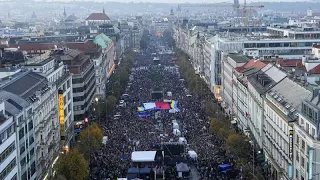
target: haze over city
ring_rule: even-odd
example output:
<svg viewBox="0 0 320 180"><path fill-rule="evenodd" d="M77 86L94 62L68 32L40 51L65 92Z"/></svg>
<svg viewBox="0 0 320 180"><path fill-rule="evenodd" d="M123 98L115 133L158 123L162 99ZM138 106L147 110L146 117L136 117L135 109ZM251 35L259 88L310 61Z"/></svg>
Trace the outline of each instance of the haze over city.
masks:
<svg viewBox="0 0 320 180"><path fill-rule="evenodd" d="M0 0L0 180L198 180L316 180L320 177L320 0L305 1L247 0L60 0Z"/></svg>

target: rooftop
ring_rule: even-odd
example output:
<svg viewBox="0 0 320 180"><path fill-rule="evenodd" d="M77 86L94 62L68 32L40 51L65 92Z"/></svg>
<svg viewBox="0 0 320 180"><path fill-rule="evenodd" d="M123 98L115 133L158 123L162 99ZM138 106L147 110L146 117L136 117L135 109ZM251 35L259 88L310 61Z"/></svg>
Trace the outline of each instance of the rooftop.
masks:
<svg viewBox="0 0 320 180"><path fill-rule="evenodd" d="M93 13L89 15L90 16L85 19L87 20L110 20L110 18L104 13Z"/></svg>
<svg viewBox="0 0 320 180"><path fill-rule="evenodd" d="M301 109L301 101L309 97L312 93L312 92L301 86L292 80L287 77L286 77L272 88L269 92L268 94L273 97L276 101L284 107L286 108L287 115L289 115L292 119L296 119L296 113L300 111Z"/></svg>
<svg viewBox="0 0 320 180"><path fill-rule="evenodd" d="M7 82L1 86L1 89L13 93L26 100L29 100L29 98L34 96L38 90L42 93L43 93L48 90L48 83L47 78L36 73L29 71L25 71L27 72L22 72L18 75Z"/></svg>
<svg viewBox="0 0 320 180"><path fill-rule="evenodd" d="M228 56L236 62L239 63L244 63L249 61L249 57L248 59L247 57L242 55L243 54L231 54L231 52Z"/></svg>
<svg viewBox="0 0 320 180"><path fill-rule="evenodd" d="M286 75L286 74L277 68L272 65L273 64L269 64L267 65L257 72L249 77L248 80L252 86L254 86L257 91L261 94L263 94L265 93L280 81L287 76Z"/></svg>
<svg viewBox="0 0 320 180"><path fill-rule="evenodd" d="M27 107L31 104L30 103L18 96L10 92L2 90L0 90L0 100L4 101L5 105L5 109L6 111L5 113L11 116L15 115L21 112L22 109Z"/></svg>

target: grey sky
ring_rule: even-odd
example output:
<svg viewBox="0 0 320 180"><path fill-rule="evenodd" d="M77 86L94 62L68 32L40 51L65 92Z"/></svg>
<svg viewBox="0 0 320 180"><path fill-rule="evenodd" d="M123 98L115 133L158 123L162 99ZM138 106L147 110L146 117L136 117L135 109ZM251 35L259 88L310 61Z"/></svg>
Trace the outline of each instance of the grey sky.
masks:
<svg viewBox="0 0 320 180"><path fill-rule="evenodd" d="M170 3L212 3L227 2L231 3L234 1L232 0L93 0L91 1L108 2L145 2L149 2ZM279 0L247 0L247 3L260 2L280 2ZM281 2L287 2L305 1L307 0L281 0ZM54 1L90 1L88 0L51 0ZM240 4L242 4L244 1L245 0L240 0ZM40 0L35 0L38 1Z"/></svg>
<svg viewBox="0 0 320 180"><path fill-rule="evenodd" d="M226 0L97 0L100 1L106 1L111 2L109 1L122 2L154 2L171 3L210 3L227 2L232 2L234 1ZM247 0L247 3L258 2L270 2L274 1L275 2L279 2L279 0ZM293 0L281 0L283 2L289 2ZM240 0L240 3L243 3L244 0ZM304 0L295 0L294 1L306 1Z"/></svg>

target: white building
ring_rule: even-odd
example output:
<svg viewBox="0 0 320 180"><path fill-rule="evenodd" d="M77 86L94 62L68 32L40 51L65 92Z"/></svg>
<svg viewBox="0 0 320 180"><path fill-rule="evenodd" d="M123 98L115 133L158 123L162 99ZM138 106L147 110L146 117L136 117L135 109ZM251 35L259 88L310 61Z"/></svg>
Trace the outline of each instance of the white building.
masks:
<svg viewBox="0 0 320 180"><path fill-rule="evenodd" d="M292 80L286 77L273 87L266 93L266 98L264 102L265 119L264 128L264 151L266 156L267 161L271 166L271 170L275 176L273 176L277 179L293 179L293 170L294 152L297 148L293 144L293 138L292 134L293 130L293 122L298 119L298 114L301 109L301 104L302 100L308 97L312 93ZM306 148L304 142L303 148Z"/></svg>
<svg viewBox="0 0 320 180"><path fill-rule="evenodd" d="M222 64L221 68L222 70L221 76L222 82L221 84L222 88L222 105L225 109L228 115L229 114L233 114L233 111L238 108L234 107L233 108L233 103L236 98L237 97L233 97L234 92L232 91L236 91L236 88L233 88L236 81L236 76L234 76L233 77L235 68L242 66L249 61L249 59L240 54L231 54L233 53L228 54L223 53L221 62Z"/></svg>
<svg viewBox="0 0 320 180"><path fill-rule="evenodd" d="M31 104L31 108L27 114L33 119L33 123L35 134L35 138L36 148L35 152L36 156L36 163L37 177L40 178L44 177L48 170L52 168L52 164L57 156L59 152L59 145L60 140L59 123L57 105L57 92L56 85L48 81L45 77L38 74L30 71L26 71L21 73L4 84L1 88L6 91L10 92L20 97ZM20 151L25 149L28 145L20 147ZM23 163L27 158L22 159L20 158ZM22 128L19 132L19 136L21 131L25 131ZM24 162L22 165L25 166Z"/></svg>
<svg viewBox="0 0 320 180"><path fill-rule="evenodd" d="M293 177L298 180L307 179L315 179L319 178L320 166L320 155L319 128L320 100L319 87L318 89L313 90L312 94L307 98L302 101L298 121L294 122L293 141L294 152L293 167Z"/></svg>
<svg viewBox="0 0 320 180"><path fill-rule="evenodd" d="M251 60L247 62L247 63L240 67L235 68L233 71L233 79L232 83L233 87L233 106L232 104L233 110L233 123L236 123L238 128L245 132L248 136L251 134L247 134L248 130L248 106L249 108L248 99L249 94L248 89L248 79L249 77L254 75L266 65L264 62L257 60L251 59Z"/></svg>
<svg viewBox="0 0 320 180"><path fill-rule="evenodd" d="M0 105L0 179L17 179L19 174L18 173L18 163L17 144L15 127L15 123L13 117L6 114L5 101L4 99L0 99L1 100ZM0 98L2 94L0 91Z"/></svg>
<svg viewBox="0 0 320 180"><path fill-rule="evenodd" d="M254 75L250 76L248 79L248 95L249 93L248 100L248 116L247 120L248 122L248 126L250 130L251 136L255 141L255 145L257 145L257 148L262 149L263 147L264 134L263 130L265 118L264 117L264 97L266 92L270 89L276 84L286 77L286 74L277 68L270 64L264 67Z"/></svg>
<svg viewBox="0 0 320 180"><path fill-rule="evenodd" d="M5 113L4 117L13 116L13 122L10 122L10 118L0 126L5 127L6 131L1 131L2 144L1 147L8 146L12 147L1 152L1 160L5 160L0 163L1 174L0 177L2 179L27 179L28 176L30 180L34 180L37 178L36 167L37 162L36 155L36 146L33 113L32 105L28 102L19 96L9 92L2 90L0 92L0 100L4 103L1 103L1 109ZM12 151L10 155L4 153L4 152L9 153L8 152ZM10 168L9 164L11 164L11 171L9 170ZM5 171L1 168L6 168L6 171ZM4 157L8 155L6 159ZM8 133L10 134L8 137Z"/></svg>
<svg viewBox="0 0 320 180"><path fill-rule="evenodd" d="M29 60L25 66L27 68L36 73L46 77L49 82L56 85L56 94L58 94L58 90L61 90L63 92L64 104L64 131L64 136L65 142L61 142L62 147L69 147L73 144L74 131L74 127L73 104L72 80L72 76L66 69L63 62L59 62L54 58L48 57L38 61ZM56 102L58 106L58 98Z"/></svg>

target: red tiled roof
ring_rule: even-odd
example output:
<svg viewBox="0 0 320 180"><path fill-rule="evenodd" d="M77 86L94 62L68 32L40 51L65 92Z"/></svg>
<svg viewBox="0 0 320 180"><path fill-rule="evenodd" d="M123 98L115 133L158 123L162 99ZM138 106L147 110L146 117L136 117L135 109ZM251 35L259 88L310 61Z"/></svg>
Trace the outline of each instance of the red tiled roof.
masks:
<svg viewBox="0 0 320 180"><path fill-rule="evenodd" d="M241 66L234 69L238 72L242 72L245 68L242 66Z"/></svg>
<svg viewBox="0 0 320 180"><path fill-rule="evenodd" d="M88 20L110 20L110 19L106 14L102 13L93 13L87 18L85 19Z"/></svg>
<svg viewBox="0 0 320 180"><path fill-rule="evenodd" d="M302 64L302 60L298 59L299 60L282 60L278 63L280 63L280 66L285 67L300 67Z"/></svg>
<svg viewBox="0 0 320 180"><path fill-rule="evenodd" d="M254 68L256 68L261 69L265 66L267 65L263 62L258 60L258 61L253 60L255 59L251 59L251 60L247 62L247 63L242 66L245 68L251 68L249 67Z"/></svg>
<svg viewBox="0 0 320 180"><path fill-rule="evenodd" d="M76 49L81 51L85 53L93 53L100 52L98 53L102 52L101 48L97 46L97 45L90 41L86 41L84 42L75 42L65 43L61 43L57 46L60 48L66 47L72 49Z"/></svg>
<svg viewBox="0 0 320 180"><path fill-rule="evenodd" d="M51 50L55 48L56 45L58 48L62 48L67 47L65 48L75 49L81 51L85 53L97 53L95 52L101 53L102 50L96 45L93 42L89 41L85 41L83 42L77 42L59 43L35 43L31 44L13 45L9 46L13 48L18 48L23 51L37 50L41 50L43 51L47 50Z"/></svg>
<svg viewBox="0 0 320 180"><path fill-rule="evenodd" d="M320 64L318 65L309 71L309 73L314 74L320 74Z"/></svg>
<svg viewBox="0 0 320 180"><path fill-rule="evenodd" d="M18 48L18 46L21 51L40 50L49 50L54 49L54 48L56 44L50 43L31 43L33 44L29 44L15 45L10 45L11 48Z"/></svg>

